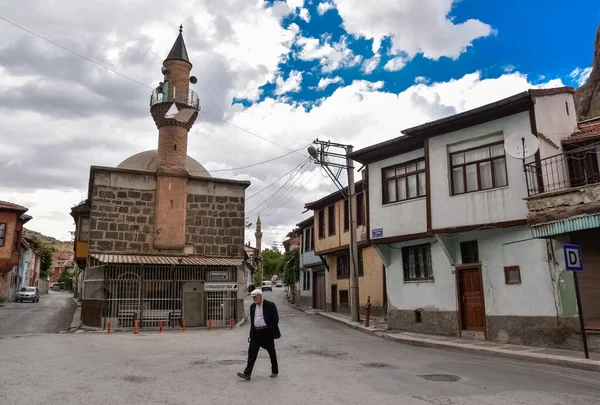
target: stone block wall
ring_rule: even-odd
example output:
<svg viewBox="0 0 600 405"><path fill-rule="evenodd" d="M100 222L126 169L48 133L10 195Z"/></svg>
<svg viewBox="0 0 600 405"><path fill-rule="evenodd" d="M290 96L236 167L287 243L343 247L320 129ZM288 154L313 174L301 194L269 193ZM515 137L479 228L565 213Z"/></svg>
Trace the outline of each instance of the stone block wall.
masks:
<svg viewBox="0 0 600 405"><path fill-rule="evenodd" d="M90 225L89 248L90 253L135 253L140 254L153 252L152 242L153 242L155 214L155 190L139 190L106 186L94 186L92 192L92 200L90 218Z"/></svg>
<svg viewBox="0 0 600 405"><path fill-rule="evenodd" d="M245 215L244 206L244 198L240 197L199 194L188 194L187 199L186 234L186 244L194 245L194 254L211 256L230 257L244 257L244 219Z"/></svg>

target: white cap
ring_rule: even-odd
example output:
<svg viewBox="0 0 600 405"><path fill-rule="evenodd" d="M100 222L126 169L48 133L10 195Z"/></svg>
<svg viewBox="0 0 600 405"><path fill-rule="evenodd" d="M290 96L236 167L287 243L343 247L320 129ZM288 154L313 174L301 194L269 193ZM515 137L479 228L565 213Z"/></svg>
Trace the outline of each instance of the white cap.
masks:
<svg viewBox="0 0 600 405"><path fill-rule="evenodd" d="M260 289L256 289L251 292L251 296L254 297L260 295L262 295L262 290Z"/></svg>

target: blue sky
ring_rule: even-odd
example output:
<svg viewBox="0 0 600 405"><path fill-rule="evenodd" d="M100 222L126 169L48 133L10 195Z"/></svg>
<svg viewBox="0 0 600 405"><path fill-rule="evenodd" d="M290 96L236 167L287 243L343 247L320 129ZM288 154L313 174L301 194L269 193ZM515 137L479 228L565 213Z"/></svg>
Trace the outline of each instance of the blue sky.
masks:
<svg viewBox="0 0 600 405"><path fill-rule="evenodd" d="M292 47L289 60L280 64L280 71L284 80L293 71L304 72L301 91L286 94L290 101L313 101L331 95L336 88L355 80L384 81L383 91L398 93L413 85L416 77L425 77L431 82L446 82L480 70L483 79L498 77L507 72L514 71L526 74L530 83L536 83L558 78L566 85L579 86L569 74L575 69L590 66L592 61L592 45L600 18L600 4L593 0L580 0L574 8L574 3L565 1L519 0L488 1L480 0L462 0L454 3L448 18L457 24L473 18L490 25L496 33L485 37L475 39L470 47L456 60L443 56L437 60L428 59L419 54L399 71L391 72L383 69L384 64L393 57L386 54L391 44L389 38L383 41L381 50L382 58L378 68L368 75L363 72L360 64L328 73L321 72L318 60L306 61L299 59L296 53L300 48L297 44ZM343 26L343 21L335 7L320 15L317 10L320 0L306 1L304 6L310 14L310 22L306 22L298 13L288 15L282 22L282 26L287 28L292 24L298 24L303 37L326 38L333 42L338 42L345 37L349 49L364 59L371 58L374 54L371 48L373 40L348 35ZM340 77L343 82L333 84L320 91L314 88L322 77ZM269 83L261 87L263 91L261 98L277 96L275 83ZM247 107L251 101L237 99Z"/></svg>

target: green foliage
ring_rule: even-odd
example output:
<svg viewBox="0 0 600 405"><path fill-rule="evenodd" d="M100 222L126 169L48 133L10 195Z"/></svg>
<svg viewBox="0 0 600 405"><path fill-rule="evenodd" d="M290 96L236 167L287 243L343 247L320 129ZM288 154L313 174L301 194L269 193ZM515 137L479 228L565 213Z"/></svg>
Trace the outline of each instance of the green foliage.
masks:
<svg viewBox="0 0 600 405"><path fill-rule="evenodd" d="M41 257L40 274L40 278L46 280L49 274L49 271L52 267L53 261L52 256L55 251L54 247L49 245L45 245L37 236L32 236L31 240L34 248L40 253Z"/></svg>
<svg viewBox="0 0 600 405"><path fill-rule="evenodd" d="M60 276L58 280L59 283L63 283L66 290L72 290L74 278L74 274L70 274L66 268Z"/></svg>
<svg viewBox="0 0 600 405"><path fill-rule="evenodd" d="M255 271L253 275L253 283L256 288L260 288L260 287L262 284L262 276L261 272L259 268L255 268Z"/></svg>
<svg viewBox="0 0 600 405"><path fill-rule="evenodd" d="M295 249L288 252L287 251L283 257L281 268L282 277L287 286L293 287L294 284L299 281L300 265L300 253L299 249Z"/></svg>
<svg viewBox="0 0 600 405"><path fill-rule="evenodd" d="M261 254L262 260L262 264L264 271L264 279L271 279L272 275L277 275L281 268L283 260L283 256L281 252L277 249L272 248L263 250ZM258 285L262 285L262 279L261 281Z"/></svg>

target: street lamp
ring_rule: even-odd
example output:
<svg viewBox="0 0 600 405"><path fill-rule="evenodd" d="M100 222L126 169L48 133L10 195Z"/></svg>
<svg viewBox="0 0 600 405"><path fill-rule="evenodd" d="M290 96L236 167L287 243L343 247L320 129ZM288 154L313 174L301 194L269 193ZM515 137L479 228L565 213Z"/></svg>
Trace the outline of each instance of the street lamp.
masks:
<svg viewBox="0 0 600 405"><path fill-rule="evenodd" d="M323 167L343 196L348 201L349 215L350 241L349 245L350 267L350 290L351 320L354 322L360 322L359 299L359 288L357 267L358 259L357 239L356 235L357 221L356 204L352 201L355 196L354 171L353 161L349 157L353 150L353 146L325 141L321 141L316 139L311 146L307 148L308 153L315 163ZM347 169L348 185L348 189L346 193L343 186L339 180L339 177L343 169ZM331 148L343 149L344 153L339 153L334 151L330 151ZM343 163L334 161L336 159L345 159ZM337 168L336 172L332 171L331 167Z"/></svg>

